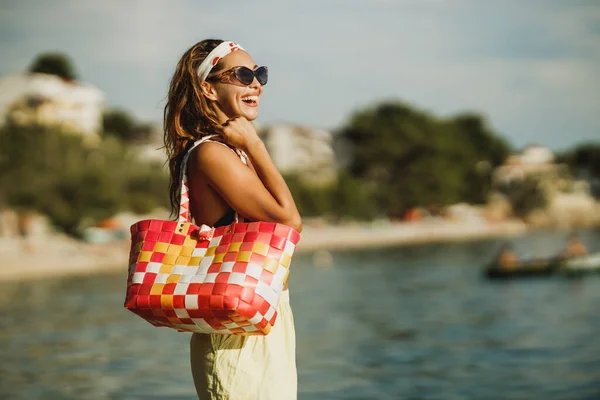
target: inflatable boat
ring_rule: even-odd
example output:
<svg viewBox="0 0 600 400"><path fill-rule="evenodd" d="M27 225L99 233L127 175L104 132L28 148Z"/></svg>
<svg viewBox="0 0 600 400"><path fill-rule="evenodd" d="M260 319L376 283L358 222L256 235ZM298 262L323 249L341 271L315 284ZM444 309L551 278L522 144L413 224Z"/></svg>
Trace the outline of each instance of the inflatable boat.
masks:
<svg viewBox="0 0 600 400"><path fill-rule="evenodd" d="M506 266L501 266L496 263L490 263L485 267L484 274L487 278L496 279L506 279L524 277L544 276L556 274L579 275L595 272L600 273L600 253L593 253L588 255L566 259L557 258L525 260Z"/></svg>
<svg viewBox="0 0 600 400"><path fill-rule="evenodd" d="M573 275L590 273L595 272L600 272L600 252L598 253L594 253L584 256L576 257L566 260L561 264L560 269L564 272L568 274L573 274Z"/></svg>
<svg viewBox="0 0 600 400"><path fill-rule="evenodd" d="M506 266L501 266L496 263L492 263L486 266L485 270L485 274L488 278L501 279L523 277L542 276L554 274L558 269L561 263L559 259L554 258L552 259L538 259L526 260Z"/></svg>

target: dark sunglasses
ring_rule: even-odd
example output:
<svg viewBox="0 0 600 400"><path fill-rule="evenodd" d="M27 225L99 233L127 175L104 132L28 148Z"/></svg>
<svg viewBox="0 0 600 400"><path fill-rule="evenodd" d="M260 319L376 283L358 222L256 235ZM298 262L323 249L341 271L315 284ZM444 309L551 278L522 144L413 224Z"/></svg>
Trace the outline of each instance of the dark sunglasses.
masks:
<svg viewBox="0 0 600 400"><path fill-rule="evenodd" d="M259 83L264 86L268 80L268 69L266 66L262 66L254 70L244 66L236 66L211 78L207 79L208 80L213 81L217 80L223 82L231 82L231 77L234 76L242 85L249 86L253 81L255 77Z"/></svg>

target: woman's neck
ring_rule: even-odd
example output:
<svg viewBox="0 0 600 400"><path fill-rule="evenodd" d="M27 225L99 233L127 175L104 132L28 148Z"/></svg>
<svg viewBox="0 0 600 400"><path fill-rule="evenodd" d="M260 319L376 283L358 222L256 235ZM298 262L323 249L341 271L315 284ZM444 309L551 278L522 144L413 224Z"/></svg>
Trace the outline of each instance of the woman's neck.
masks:
<svg viewBox="0 0 600 400"><path fill-rule="evenodd" d="M225 123L230 119L224 112L217 108L215 111L216 111L216 115L218 123L221 125Z"/></svg>

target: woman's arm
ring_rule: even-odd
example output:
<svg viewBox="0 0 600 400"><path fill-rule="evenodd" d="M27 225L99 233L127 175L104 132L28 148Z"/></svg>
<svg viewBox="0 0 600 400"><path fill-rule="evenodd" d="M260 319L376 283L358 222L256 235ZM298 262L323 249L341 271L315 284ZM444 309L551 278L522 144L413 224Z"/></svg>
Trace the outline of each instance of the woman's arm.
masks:
<svg viewBox="0 0 600 400"><path fill-rule="evenodd" d="M241 215L251 220L274 222L281 223L292 227L300 232L302 228L301 218L287 184L273 163L264 144L257 135L252 124L244 118L235 118L223 126L221 133L228 143L245 151L250 159L256 173L242 163L236 154L224 146L214 143L207 143L198 147L196 154L190 161L192 167L205 176L210 186L214 188L225 201Z"/></svg>

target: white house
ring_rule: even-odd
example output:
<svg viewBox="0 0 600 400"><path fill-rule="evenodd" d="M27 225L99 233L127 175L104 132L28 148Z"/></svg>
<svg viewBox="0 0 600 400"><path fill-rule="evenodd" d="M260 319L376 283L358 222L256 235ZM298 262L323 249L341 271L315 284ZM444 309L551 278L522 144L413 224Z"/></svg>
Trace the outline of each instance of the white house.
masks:
<svg viewBox="0 0 600 400"><path fill-rule="evenodd" d="M6 76L0 79L0 125L5 123L9 114L19 123L38 123L46 125L58 125L68 130L86 135L94 136L98 134L102 127L102 113L106 103L104 92L92 85L76 81L68 81L54 75L24 72Z"/></svg>
<svg viewBox="0 0 600 400"><path fill-rule="evenodd" d="M494 182L499 184L522 180L530 176L542 176L554 179L567 175L566 165L559 165L554 163L555 156L551 150L545 147L537 145L531 145L526 147L519 153L509 156L505 163L496 169L494 175Z"/></svg>
<svg viewBox="0 0 600 400"><path fill-rule="evenodd" d="M337 167L336 158L333 148L333 138L330 132L298 125L288 124L274 124L260 128L260 134L277 168L283 173L296 173L312 183L326 183L335 178Z"/></svg>

